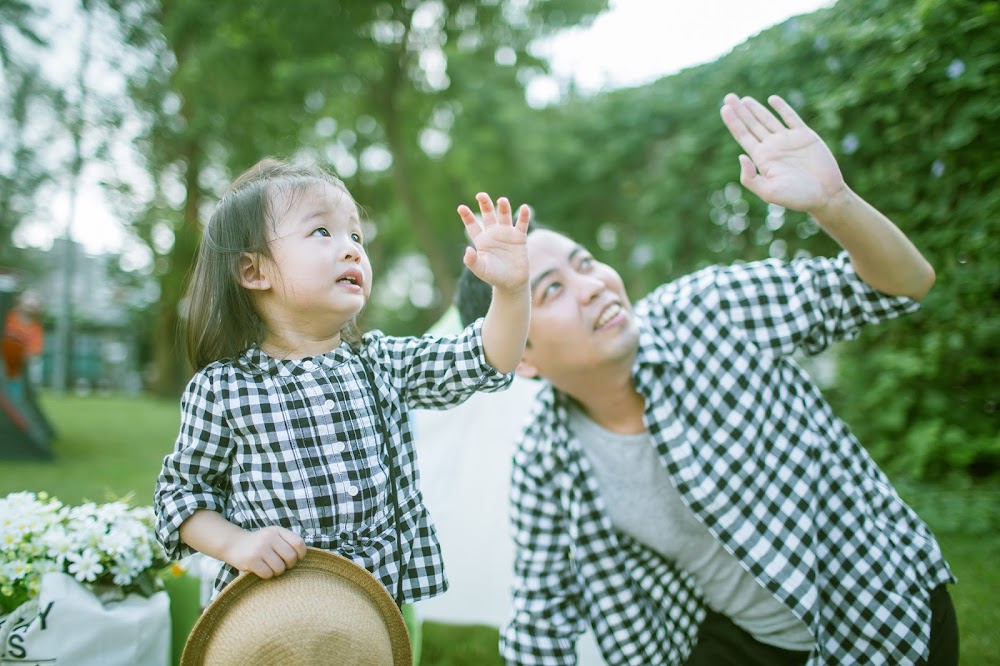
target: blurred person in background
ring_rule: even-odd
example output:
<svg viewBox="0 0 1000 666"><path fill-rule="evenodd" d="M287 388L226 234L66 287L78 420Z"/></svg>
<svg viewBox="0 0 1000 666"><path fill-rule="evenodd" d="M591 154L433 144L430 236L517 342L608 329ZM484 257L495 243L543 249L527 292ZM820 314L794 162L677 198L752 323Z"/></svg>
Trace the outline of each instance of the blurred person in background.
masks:
<svg viewBox="0 0 1000 666"><path fill-rule="evenodd" d="M27 391L40 381L41 357L44 347L44 333L41 317L43 312L41 298L34 290L26 290L19 297L7 314L3 335L2 347L9 394L16 399L23 399Z"/></svg>

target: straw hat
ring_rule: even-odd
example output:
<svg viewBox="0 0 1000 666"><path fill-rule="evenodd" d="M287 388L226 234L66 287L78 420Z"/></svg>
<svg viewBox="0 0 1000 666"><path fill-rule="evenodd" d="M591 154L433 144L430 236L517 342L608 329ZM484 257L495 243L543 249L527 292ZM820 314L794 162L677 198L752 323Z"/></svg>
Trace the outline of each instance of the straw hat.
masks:
<svg viewBox="0 0 1000 666"><path fill-rule="evenodd" d="M306 557L281 575L265 580L251 573L243 573L223 589L198 620L187 640L181 660L181 666L281 666L290 665L387 666L411 666L412 658L408 632L400 610L380 581L362 567L338 555L309 547Z"/></svg>

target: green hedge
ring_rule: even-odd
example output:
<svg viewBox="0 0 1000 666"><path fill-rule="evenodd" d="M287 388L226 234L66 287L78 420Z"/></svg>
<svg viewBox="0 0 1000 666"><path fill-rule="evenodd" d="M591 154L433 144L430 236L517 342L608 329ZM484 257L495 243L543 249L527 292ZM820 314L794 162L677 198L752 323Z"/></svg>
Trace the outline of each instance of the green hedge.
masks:
<svg viewBox="0 0 1000 666"><path fill-rule="evenodd" d="M851 187L892 218L918 245L936 268L938 280L920 313L865 332L861 338L838 349L839 378L829 397L857 434L889 472L915 480L957 479L963 483L1000 476L1000 394L997 379L1000 348L1000 127L1000 13L997 2L926 0L922 2L842 0L832 7L792 19L752 38L721 59L641 87L575 101L537 113L525 150L524 187L540 218L600 248L604 258L622 268L634 298L661 282L705 264L809 253L831 254L839 248L803 214L775 215L738 183L738 148L717 115L723 95L730 91L758 96L781 93L831 146Z"/></svg>

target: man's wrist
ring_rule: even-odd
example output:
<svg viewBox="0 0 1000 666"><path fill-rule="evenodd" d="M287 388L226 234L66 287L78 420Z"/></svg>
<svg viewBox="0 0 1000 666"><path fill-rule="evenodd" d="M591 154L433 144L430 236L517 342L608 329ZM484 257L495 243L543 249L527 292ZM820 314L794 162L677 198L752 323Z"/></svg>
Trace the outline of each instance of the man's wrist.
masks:
<svg viewBox="0 0 1000 666"><path fill-rule="evenodd" d="M807 211L820 226L828 231L855 216L855 212L859 210L860 197L844 183L842 188L827 198L822 206Z"/></svg>

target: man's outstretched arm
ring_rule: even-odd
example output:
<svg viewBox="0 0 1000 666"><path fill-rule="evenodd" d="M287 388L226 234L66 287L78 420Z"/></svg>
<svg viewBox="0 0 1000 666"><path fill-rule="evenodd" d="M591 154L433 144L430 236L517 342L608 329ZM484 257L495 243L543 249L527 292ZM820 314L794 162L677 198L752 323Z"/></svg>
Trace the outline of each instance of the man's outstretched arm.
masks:
<svg viewBox="0 0 1000 666"><path fill-rule="evenodd" d="M740 155L741 183L765 201L810 214L824 230L847 251L859 276L874 288L886 294L909 297L918 300L924 297L935 281L935 272L929 263L896 225L848 187L830 150L818 135L806 125L790 105L778 96L769 96L768 101L779 114L781 119L752 97L739 97L731 92L725 98L721 113L723 121L746 154Z"/></svg>

